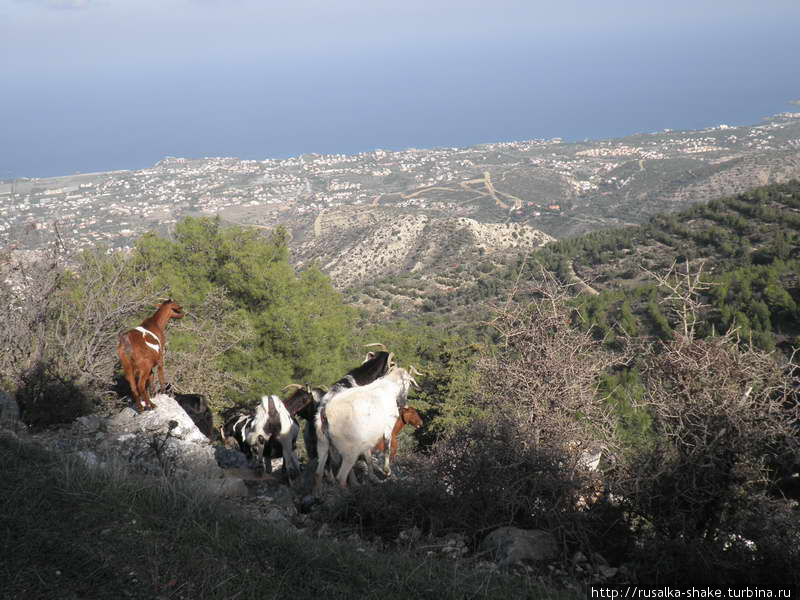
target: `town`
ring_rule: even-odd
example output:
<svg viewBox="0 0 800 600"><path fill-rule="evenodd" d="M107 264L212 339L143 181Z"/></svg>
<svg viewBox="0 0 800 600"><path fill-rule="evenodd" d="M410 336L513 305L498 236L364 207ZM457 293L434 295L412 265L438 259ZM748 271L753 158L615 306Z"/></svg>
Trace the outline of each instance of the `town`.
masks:
<svg viewBox="0 0 800 600"><path fill-rule="evenodd" d="M467 148L408 149L400 151L379 150L353 155L306 155L280 160L242 160L235 158L164 158L151 168L40 179L10 179L0 183L0 248L31 250L56 233L80 248L104 245L110 249L127 250L146 231L166 231L185 215L217 215L229 222L267 227L310 220L336 207L364 205L451 216L468 216L484 222L524 222L558 237L605 225L639 221L664 207L657 204L676 199L676 187L706 185L721 173L735 177L744 174L744 188L766 167L771 173L778 164L787 179L799 173L800 113L780 113L755 126L733 127L723 125L698 131L665 131L613 140L568 142L559 139L490 143ZM610 205L623 214L610 219Z"/></svg>

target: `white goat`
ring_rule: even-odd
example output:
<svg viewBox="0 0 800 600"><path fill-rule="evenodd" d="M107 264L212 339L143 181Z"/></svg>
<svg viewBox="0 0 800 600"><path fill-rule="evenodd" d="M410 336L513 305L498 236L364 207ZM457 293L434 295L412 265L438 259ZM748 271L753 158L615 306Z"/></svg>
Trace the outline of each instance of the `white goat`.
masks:
<svg viewBox="0 0 800 600"><path fill-rule="evenodd" d="M294 451L294 447L299 431L299 425L292 417L279 397L275 395L261 397L261 402L256 409L254 417L246 430L246 442L250 447L256 460L262 458L266 473L270 473L272 469L271 462L273 447L280 445L283 459L283 465L290 479L297 477L300 470L299 461Z"/></svg>
<svg viewBox="0 0 800 600"><path fill-rule="evenodd" d="M369 384L340 391L318 413L315 423L317 435L318 464L315 476L315 489L321 481L331 446L341 455L342 461L337 477L340 486L345 487L348 476L358 458L362 456L369 459L373 447L381 440L390 441L393 428L399 416L399 407L405 406L408 393L411 385L418 386L412 375L403 368L394 367L383 377ZM387 451L385 462L390 459ZM385 471L390 467L386 463Z"/></svg>

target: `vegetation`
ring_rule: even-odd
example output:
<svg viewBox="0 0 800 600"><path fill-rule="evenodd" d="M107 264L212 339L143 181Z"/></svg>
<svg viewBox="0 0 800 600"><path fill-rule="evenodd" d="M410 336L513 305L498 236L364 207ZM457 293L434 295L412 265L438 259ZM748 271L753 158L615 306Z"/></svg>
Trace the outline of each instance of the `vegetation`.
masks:
<svg viewBox="0 0 800 600"><path fill-rule="evenodd" d="M601 291L597 296L584 295L576 301L582 324L592 329L597 337L613 345L618 335L653 335L666 341L672 337L670 315L665 312L666 288L658 286L653 273L662 273L677 263L676 274L687 271L685 265L703 263L709 288L703 295L704 323L699 335L706 336L736 328L740 337L765 350L777 347L790 350L798 335L800 284L797 273L800 268L800 218L796 212L800 205L800 182L794 181L786 184L767 186L753 191L695 206L676 214L655 216L647 225L598 232L554 243L531 258L557 273L564 283L573 284L576 276Z"/></svg>
<svg viewBox="0 0 800 600"><path fill-rule="evenodd" d="M398 467L409 477L358 488L319 509L319 516L392 542L410 526L434 535L461 534L475 550L488 532L502 525L545 529L557 535L565 560L577 551L600 554L621 569L615 582L648 585L798 585L800 569L797 480L800 371L790 352L798 336L800 190L796 182L717 201L645 225L565 240L515 264L476 270L479 308L462 307L452 323L444 303L414 319L372 323L345 304L316 267L296 274L289 264L284 231L268 234L223 226L213 218L181 221L171 239L145 235L129 258L99 252L84 254L67 270L54 260L38 263L30 303L22 302L11 288L0 290L12 305L0 341L12 351L0 361L29 421L68 419L113 380L113 332L135 324L153 309L144 300L160 292L178 297L192 316L170 326L168 368L179 387L208 394L215 409L297 382L330 383L360 360L365 342L384 342L404 365L414 364L427 374L412 401L425 415L426 429L400 443L417 448ZM221 517L212 503L181 508L178 488L152 492L145 485L72 470L94 486L93 496L58 474L64 463L40 455L38 473L64 483L40 495L35 477L27 487L58 524L44 522L60 537L74 535L74 522L60 514L64 494L76 497L105 529L121 531L106 542L142 556L141 536L168 557L166 565L151 563L135 577L152 576L152 591L183 581L194 598L256 593L247 575L220 556L258 556L278 589L383 595L402 590L456 597L463 592L435 562L419 567L394 587L364 587L368 578L333 582L323 573L288 566L321 561L335 569L362 569L356 556L245 528L235 515ZM28 506L6 511L35 532L28 539L0 520L17 544L41 543L47 528L36 529ZM22 461L7 447L14 470L4 485L22 481ZM496 594L508 581L492 580L467 595ZM23 571L18 590L40 590L31 571ZM397 277L384 284L413 295L411 280ZM129 528L109 515L130 514L147 529ZM99 574L132 565L106 557ZM423 574L453 588L420 587ZM208 554L186 561L199 539ZM101 552L89 556L118 556L101 538ZM600 447L604 455L598 471L590 466Z"/></svg>
<svg viewBox="0 0 800 600"><path fill-rule="evenodd" d="M406 599L519 598L558 597L525 579L453 567L451 562L389 552L381 561L345 543L284 533L237 511L228 501L211 498L188 484L162 479L140 479L115 469L91 470L80 464L0 436L0 458L5 468L0 484L0 575L4 598L177 598L197 600L220 598L325 598Z"/></svg>
<svg viewBox="0 0 800 600"><path fill-rule="evenodd" d="M177 224L173 240L149 234L140 239L132 259L134 265L150 273L157 288L166 290L192 312L197 307L204 307L214 294L222 295L230 301L228 308L213 318L215 322L223 321L227 330L245 327L252 334L239 336L237 344L230 344L219 358L219 369L224 372L233 372L250 382L241 392L246 396L275 393L291 381L333 382L346 370L354 312L344 305L327 278L315 266L297 274L288 262L287 233L280 228L265 236L257 230L238 227L222 227L218 219L188 219ZM202 335L176 327L170 338L171 350L181 352L200 347L206 342ZM210 308L220 311L218 301Z"/></svg>
<svg viewBox="0 0 800 600"><path fill-rule="evenodd" d="M217 411L232 403L245 402L266 393L275 393L291 381L333 382L349 367L355 343L351 335L355 312L344 305L327 278L315 267L296 274L289 264L285 232L278 230L268 236L238 227L223 228L217 219L187 219L178 224L173 239L145 235L129 257L97 251L80 253L67 267L64 253L59 247L45 260L24 267L30 272L26 298L19 297L10 285L0 291L14 310L7 316L2 335L12 352L2 358L8 386L20 392L28 423L74 419L75 410L58 416L49 404L52 395L26 383L47 376L47 389L79 390L82 398L77 414L99 401L115 380L116 336L152 314L155 297L173 296L186 308L188 317L168 327L168 373L178 391L204 393Z"/></svg>
<svg viewBox="0 0 800 600"><path fill-rule="evenodd" d="M498 309L493 323L500 335L500 344L478 360L479 388L468 398L475 408L469 421L453 427L424 453L405 459L404 468L415 476L379 486L353 490L347 503L327 516L362 527L368 533L394 539L401 530L414 526L437 535L460 533L476 547L486 533L504 524L556 532L566 557L579 550L588 556L595 552L628 571L618 582L635 581L641 585L776 586L798 585L797 502L786 497L800 448L795 429L799 416L797 366L725 335L704 339L695 336L699 288L691 281L675 290L677 319L671 340L623 339L613 348L571 324L571 298L553 282L540 279L537 287L524 290L527 300ZM587 467L587 452L598 445L606 449L599 473Z"/></svg>

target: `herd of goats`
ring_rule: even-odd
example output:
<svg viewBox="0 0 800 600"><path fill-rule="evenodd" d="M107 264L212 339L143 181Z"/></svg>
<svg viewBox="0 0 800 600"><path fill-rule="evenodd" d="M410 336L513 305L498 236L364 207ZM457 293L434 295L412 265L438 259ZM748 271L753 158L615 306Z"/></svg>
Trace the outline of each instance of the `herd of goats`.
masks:
<svg viewBox="0 0 800 600"><path fill-rule="evenodd" d="M384 452L383 474L391 475L390 462L396 455L398 434L405 424L420 428L422 423L419 413L407 404L407 396L412 385L419 387L413 375L422 375L412 366L407 370L396 365L391 354L380 344L368 344L382 349L368 352L362 364L350 371L330 387L290 384L283 391L292 390L286 401L275 395L263 396L254 411L229 416L219 430L223 443L233 440L255 466L271 472L272 455L281 456L290 481L299 475L299 461L295 452L295 444L299 431L297 417L303 417L308 423L304 430L304 442L310 460L316 459L315 490L319 486L326 469L334 462L339 463L336 479L342 487L354 481L353 467L361 457L367 462L367 477L374 480L372 454L373 448ZM133 399L135 408L140 411L155 408L148 391L153 369L157 366L161 392L165 390L164 364L165 330L170 319L184 317L183 307L169 299L160 304L154 314L136 327L119 336L117 350Z"/></svg>

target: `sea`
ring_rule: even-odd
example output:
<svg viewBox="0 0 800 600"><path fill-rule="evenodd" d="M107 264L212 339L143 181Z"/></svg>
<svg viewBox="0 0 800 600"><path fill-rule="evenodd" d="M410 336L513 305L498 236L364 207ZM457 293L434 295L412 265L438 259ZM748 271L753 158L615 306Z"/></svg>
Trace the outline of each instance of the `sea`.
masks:
<svg viewBox="0 0 800 600"><path fill-rule="evenodd" d="M105 65L100 62L78 68L28 73L20 68L4 80L0 111L0 178L43 177L110 170L147 168L164 157L234 156L245 159L285 158L306 153L351 154L378 149L461 147L490 142L558 138L568 141L614 138L645 132L756 124L771 114L800 109L789 102L800 98L800 40L794 23L781 28L744 27L733 33L686 29L685 35L649 31L552 33L543 36L384 45L372 51L352 45L342 51L225 58L166 57L162 60Z"/></svg>

